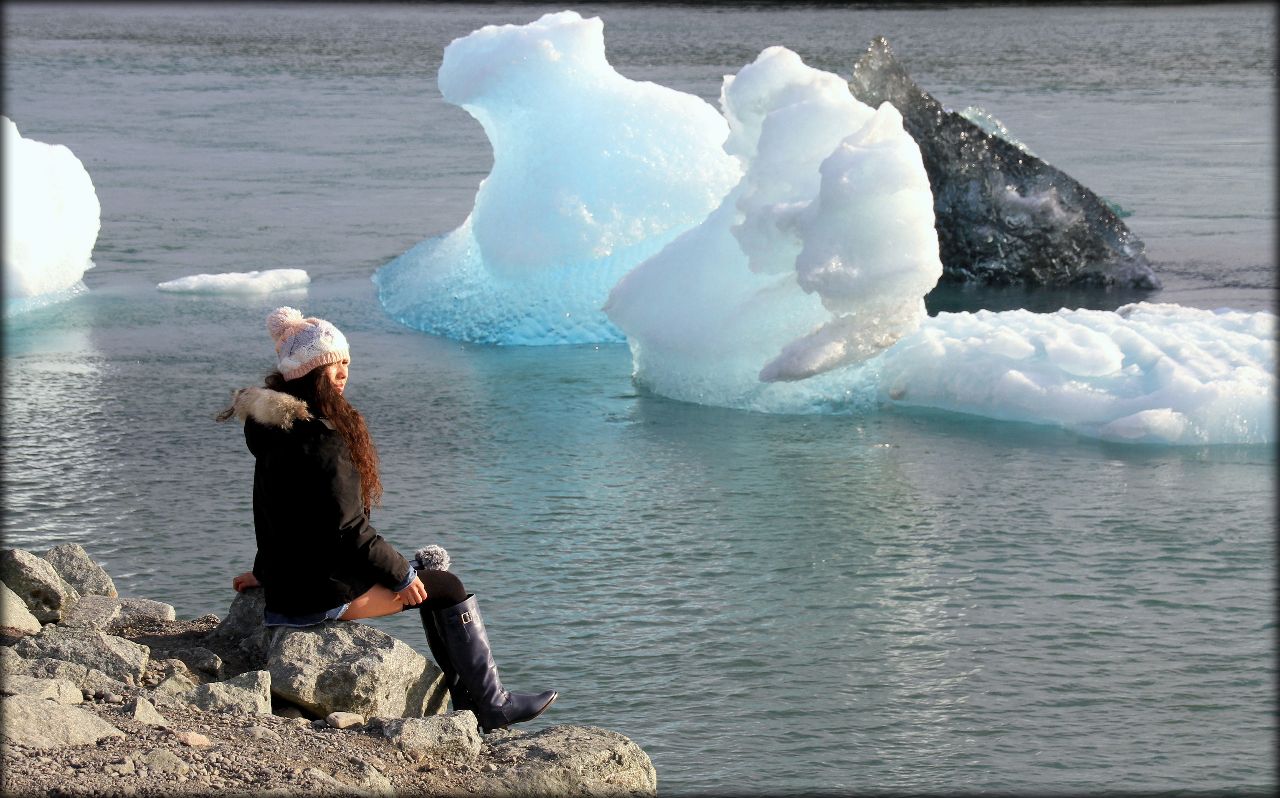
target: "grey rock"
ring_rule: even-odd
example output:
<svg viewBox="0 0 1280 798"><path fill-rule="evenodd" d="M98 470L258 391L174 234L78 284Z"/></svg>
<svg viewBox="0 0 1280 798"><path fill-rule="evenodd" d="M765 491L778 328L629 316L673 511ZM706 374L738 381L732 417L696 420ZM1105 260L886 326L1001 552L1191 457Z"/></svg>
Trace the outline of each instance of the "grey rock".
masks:
<svg viewBox="0 0 1280 798"><path fill-rule="evenodd" d="M233 711L237 712L271 714L271 674L266 671L252 671L223 682L213 682L199 685L185 697L188 701L199 708L210 711Z"/></svg>
<svg viewBox="0 0 1280 798"><path fill-rule="evenodd" d="M135 691L132 686L94 668L87 668L85 676L79 683L81 687L92 692L101 692L111 695L122 695L131 694Z"/></svg>
<svg viewBox="0 0 1280 798"><path fill-rule="evenodd" d="M43 624L60 622L80 598L76 589L60 577L49 562L22 549L5 549L0 552L0 580L10 588L22 601L34 617Z"/></svg>
<svg viewBox="0 0 1280 798"><path fill-rule="evenodd" d="M91 558L81 545L74 543L68 543L53 547L44 553L43 558L51 564L59 575L83 596L92 595L115 598L118 594L111 578L106 571Z"/></svg>
<svg viewBox="0 0 1280 798"><path fill-rule="evenodd" d="M82 690L75 682L62 678L40 678L19 674L9 674L0 685L0 693L8 695L19 695L34 698L51 700L61 704L72 705L82 703L83 699Z"/></svg>
<svg viewBox="0 0 1280 798"><path fill-rule="evenodd" d="M904 127L918 143L934 196L935 221L944 273L942 282L973 282L1002 285L1123 286L1147 290L1161 287L1144 253L1144 245L1101 198L1063 172L1003 138L990 133L958 113L944 109L940 103L911 80L883 37L876 37L854 67L849 89L858 100L875 108L887 100L903 115Z"/></svg>
<svg viewBox="0 0 1280 798"><path fill-rule="evenodd" d="M201 679L184 660L172 657L161 660L152 660L152 667L162 680L175 675L179 675L190 681L192 686L206 680Z"/></svg>
<svg viewBox="0 0 1280 798"><path fill-rule="evenodd" d="M48 748L91 744L107 737L125 737L123 733L90 711L79 707L60 704L48 700L15 695L0 698L0 717L4 717L0 729L0 736L9 742L36 748Z"/></svg>
<svg viewBox="0 0 1280 798"><path fill-rule="evenodd" d="M278 733L270 729L259 726L255 726L248 729L246 733L250 738L264 741L272 743L279 743L283 740Z"/></svg>
<svg viewBox="0 0 1280 798"><path fill-rule="evenodd" d="M371 763L356 759L350 760L356 771L355 778L352 786L356 788L366 795L391 796L395 794L391 781L376 767Z"/></svg>
<svg viewBox="0 0 1280 798"><path fill-rule="evenodd" d="M151 702L144 698L138 697L125 707L126 711L130 712L134 720L148 725L164 727L168 727L170 723L156 708Z"/></svg>
<svg viewBox="0 0 1280 798"><path fill-rule="evenodd" d="M99 595L84 595L71 612L62 620L61 625L70 628L78 628L105 631L119 618L121 610L121 604L118 599Z"/></svg>
<svg viewBox="0 0 1280 798"><path fill-rule="evenodd" d="M21 640L13 647L22 656L29 659L40 657L58 659L96 669L115 679L136 682L141 679L150 656L150 649L146 646L115 636L92 630L72 629L51 626L46 628L38 635Z"/></svg>
<svg viewBox="0 0 1280 798"><path fill-rule="evenodd" d="M169 773L182 775L190 772L190 766L175 754L164 748L155 748L137 757L137 766L146 767L151 773Z"/></svg>
<svg viewBox="0 0 1280 798"><path fill-rule="evenodd" d="M89 668L83 665L52 658L36 656L29 659L14 656L19 663L12 672L34 677L50 679L54 678L63 679L70 681L83 689L88 689L87 680Z"/></svg>
<svg viewBox="0 0 1280 798"><path fill-rule="evenodd" d="M21 661L21 666L15 672L41 679L62 679L72 682L82 690L91 694L125 693L131 691L129 685L104 673L97 669L80 664L63 660L37 656L31 659Z"/></svg>
<svg viewBox="0 0 1280 798"><path fill-rule="evenodd" d="M17 634L25 635L38 633L42 627L40 621L31 613L26 604L18 595L5 584L0 581L0 626Z"/></svg>
<svg viewBox="0 0 1280 798"><path fill-rule="evenodd" d="M266 665L268 642L267 630L263 623L265 599L262 588L250 588L236 594L226 616L206 639L213 648L232 647L238 648L251 662L258 666Z"/></svg>
<svg viewBox="0 0 1280 798"><path fill-rule="evenodd" d="M380 630L355 622L331 622L312 627L280 630L270 649L268 661L274 695L321 716L337 711L355 712L370 717L418 717L443 711L447 695L439 669L411 647Z"/></svg>
<svg viewBox="0 0 1280 798"><path fill-rule="evenodd" d="M382 720L382 734L414 761L429 759L453 763L470 763L477 757L483 744L476 717L470 710L464 710L426 718L399 718Z"/></svg>
<svg viewBox="0 0 1280 798"><path fill-rule="evenodd" d="M332 776L317 768L309 768L302 772L302 778L306 781L308 788L305 792L309 794L332 795L366 795L370 794Z"/></svg>
<svg viewBox="0 0 1280 798"><path fill-rule="evenodd" d="M0 646L0 673L6 674L15 673L21 673L25 672L26 660L23 658L9 646Z"/></svg>
<svg viewBox="0 0 1280 798"><path fill-rule="evenodd" d="M326 718L326 723L331 727L339 729L345 729L362 726L366 723L364 716L357 713L345 712L332 712Z"/></svg>
<svg viewBox="0 0 1280 798"><path fill-rule="evenodd" d="M143 598L120 598L120 614L116 624L126 626L136 623L155 620L166 621L172 621L176 619L176 613L174 607L166 603Z"/></svg>
<svg viewBox="0 0 1280 798"><path fill-rule="evenodd" d="M198 688L198 683L188 678L182 673L174 672L161 681L154 689L155 696L171 699L176 698L184 698Z"/></svg>
<svg viewBox="0 0 1280 798"><path fill-rule="evenodd" d="M104 766L103 771L112 775L133 775L136 771L136 765L132 758L126 757L120 762L110 763Z"/></svg>
<svg viewBox="0 0 1280 798"><path fill-rule="evenodd" d="M198 671L203 675L215 680L222 680L225 674L223 661L215 652L203 647L196 647L182 653L188 666Z"/></svg>
<svg viewBox="0 0 1280 798"><path fill-rule="evenodd" d="M489 743L493 759L510 763L507 767L486 777L480 791L492 795L546 796L657 795L657 774L649 758L641 748L621 734L594 727L572 726L554 726L543 730Z"/></svg>

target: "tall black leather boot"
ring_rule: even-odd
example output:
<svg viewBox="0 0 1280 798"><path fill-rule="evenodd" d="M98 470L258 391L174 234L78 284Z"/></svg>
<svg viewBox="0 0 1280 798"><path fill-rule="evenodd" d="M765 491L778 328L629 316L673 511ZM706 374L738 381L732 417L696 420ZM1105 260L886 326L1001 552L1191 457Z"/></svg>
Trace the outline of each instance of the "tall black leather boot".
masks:
<svg viewBox="0 0 1280 798"><path fill-rule="evenodd" d="M491 653L486 631L474 595L469 595L465 601L434 613L446 648L459 682L465 689L471 703L470 709L475 713L483 730L487 732L538 717L559 695L554 689L537 694L509 692L504 689Z"/></svg>
<svg viewBox="0 0 1280 798"><path fill-rule="evenodd" d="M418 605L421 621L433 659L442 671L445 685L449 692L453 711L474 710L471 700L465 688L459 680L440 630L439 623L434 612L424 604Z"/></svg>

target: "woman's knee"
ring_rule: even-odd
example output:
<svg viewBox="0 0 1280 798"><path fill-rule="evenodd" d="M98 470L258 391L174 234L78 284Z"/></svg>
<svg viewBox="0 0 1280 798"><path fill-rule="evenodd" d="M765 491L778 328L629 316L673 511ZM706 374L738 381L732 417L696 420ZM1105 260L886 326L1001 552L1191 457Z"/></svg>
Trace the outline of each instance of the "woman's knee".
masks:
<svg viewBox="0 0 1280 798"><path fill-rule="evenodd" d="M429 602L438 606L451 606L466 600L467 596L464 585L458 577L449 571L422 571L417 573L427 592Z"/></svg>

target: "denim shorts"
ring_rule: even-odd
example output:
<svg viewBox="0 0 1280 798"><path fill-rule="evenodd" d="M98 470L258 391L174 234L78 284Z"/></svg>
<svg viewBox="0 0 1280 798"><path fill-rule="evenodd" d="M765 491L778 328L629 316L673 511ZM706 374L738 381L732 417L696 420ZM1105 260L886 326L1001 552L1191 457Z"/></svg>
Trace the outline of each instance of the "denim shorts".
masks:
<svg viewBox="0 0 1280 798"><path fill-rule="evenodd" d="M346 611L350 604L349 602L327 611L294 616L286 615L268 610L264 611L264 625L268 627L304 627L316 625L332 620L337 620Z"/></svg>

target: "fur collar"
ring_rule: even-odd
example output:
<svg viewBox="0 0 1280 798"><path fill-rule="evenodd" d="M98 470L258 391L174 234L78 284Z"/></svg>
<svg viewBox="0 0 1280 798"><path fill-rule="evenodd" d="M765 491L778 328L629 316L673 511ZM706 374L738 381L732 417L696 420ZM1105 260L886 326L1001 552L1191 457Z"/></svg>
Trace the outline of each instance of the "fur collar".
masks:
<svg viewBox="0 0 1280 798"><path fill-rule="evenodd" d="M286 431L291 429L294 422L298 420L310 420L312 416L305 402L291 395L261 387L250 387L237 390L234 394L232 404L235 415L243 422L249 418L262 425L275 427Z"/></svg>

